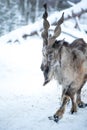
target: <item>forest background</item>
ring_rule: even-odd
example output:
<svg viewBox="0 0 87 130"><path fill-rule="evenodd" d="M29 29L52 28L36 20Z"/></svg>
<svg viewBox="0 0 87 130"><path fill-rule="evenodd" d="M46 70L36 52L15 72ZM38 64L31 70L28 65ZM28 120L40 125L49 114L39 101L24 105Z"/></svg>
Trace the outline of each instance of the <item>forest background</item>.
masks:
<svg viewBox="0 0 87 130"><path fill-rule="evenodd" d="M49 5L48 7L48 11L50 14L56 11L60 11L70 7L73 5L69 2L73 2L75 4L78 2L80 2L80 0L0 0L0 36L1 36L8 33L8 32L12 32L11 31L21 27L22 26L30 24L30 23L34 23L36 21L40 20L43 12L43 5L45 2Z"/></svg>

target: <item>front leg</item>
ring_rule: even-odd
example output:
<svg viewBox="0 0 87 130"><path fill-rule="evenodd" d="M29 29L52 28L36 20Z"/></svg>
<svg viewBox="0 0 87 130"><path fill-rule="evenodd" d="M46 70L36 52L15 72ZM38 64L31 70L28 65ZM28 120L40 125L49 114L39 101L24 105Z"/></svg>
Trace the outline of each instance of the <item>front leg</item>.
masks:
<svg viewBox="0 0 87 130"><path fill-rule="evenodd" d="M69 99L69 96L65 95L63 97L62 105L61 106L54 115L54 121L57 122L62 118L65 111L65 108L67 103Z"/></svg>

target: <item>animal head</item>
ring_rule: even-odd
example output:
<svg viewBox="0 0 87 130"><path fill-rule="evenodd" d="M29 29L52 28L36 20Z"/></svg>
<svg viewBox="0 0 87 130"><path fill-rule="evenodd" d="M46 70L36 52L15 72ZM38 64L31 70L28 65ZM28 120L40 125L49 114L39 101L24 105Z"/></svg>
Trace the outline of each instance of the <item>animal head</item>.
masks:
<svg viewBox="0 0 87 130"><path fill-rule="evenodd" d="M43 16L43 33L42 31L43 45L42 53L43 57L42 59L41 70L43 71L45 82L44 80L44 85L49 82L52 78L54 74L54 67L56 64L57 63L56 60L58 57L57 58L59 51L57 50L60 50L63 42L65 41L63 40L57 41L56 38L60 35L61 31L61 24L63 23L64 19L64 12L61 17L58 21L56 26L54 30L54 32L52 36L49 36L48 33L50 26L50 25L47 19L48 15L47 10L47 6L48 5L44 4L44 8L45 10Z"/></svg>

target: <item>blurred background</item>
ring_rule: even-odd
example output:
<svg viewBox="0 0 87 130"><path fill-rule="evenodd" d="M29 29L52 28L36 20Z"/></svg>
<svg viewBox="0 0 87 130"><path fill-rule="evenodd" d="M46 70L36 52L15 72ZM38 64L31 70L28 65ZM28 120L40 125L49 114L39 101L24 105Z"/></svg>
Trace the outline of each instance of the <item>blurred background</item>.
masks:
<svg viewBox="0 0 87 130"><path fill-rule="evenodd" d="M60 11L64 9L68 8L72 6L72 3L76 4L77 3L81 1L82 0L0 0L0 36L4 35L5 34L22 26L27 25L31 23L35 23L33 22L37 21L42 18L43 9L43 5L45 2L49 5L48 7L48 11L49 13L53 13L53 11Z"/></svg>

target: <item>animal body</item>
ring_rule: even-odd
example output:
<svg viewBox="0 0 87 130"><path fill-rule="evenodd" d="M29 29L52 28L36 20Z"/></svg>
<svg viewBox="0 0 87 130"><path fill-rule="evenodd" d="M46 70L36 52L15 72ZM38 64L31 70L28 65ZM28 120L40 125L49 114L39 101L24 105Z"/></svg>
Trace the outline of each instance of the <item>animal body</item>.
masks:
<svg viewBox="0 0 87 130"><path fill-rule="evenodd" d="M55 28L53 36L49 37L48 36L48 30L50 26L48 21L47 20L47 15L48 17L47 10L47 6L45 3L44 8L45 8L45 12L43 15L43 27L44 29L42 33L43 43L43 47L42 51L43 57L41 67L41 69L43 72L45 80L44 85L49 82L52 78L55 78L62 86L62 102L60 107L57 111L52 118L50 116L49 119L53 119L54 121L58 122L58 120L62 118L63 114L64 114L66 105L69 99L71 99L72 105L71 109L71 113L77 112L77 106L82 108L87 106L81 99L81 91L87 79L87 46L86 42L82 39L77 39L70 44L63 39L63 40L57 41L56 38L60 35L61 31L61 29L60 25L63 23L64 19L64 13L63 13L61 18L58 20L56 28Z"/></svg>

